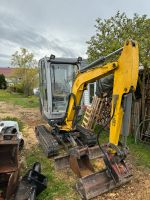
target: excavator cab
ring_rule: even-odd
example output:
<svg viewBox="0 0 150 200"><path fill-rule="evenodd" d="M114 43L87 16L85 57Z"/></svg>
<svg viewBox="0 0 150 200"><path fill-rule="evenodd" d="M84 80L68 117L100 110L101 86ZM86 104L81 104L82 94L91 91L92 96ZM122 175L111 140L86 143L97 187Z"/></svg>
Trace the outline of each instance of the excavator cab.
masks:
<svg viewBox="0 0 150 200"><path fill-rule="evenodd" d="M78 72L80 68L82 59L81 57L75 59L73 58L57 58L56 59L54 55L52 55L48 58L46 57L41 59L39 62L40 88L40 102L41 112L44 117L48 122L50 125L60 120L61 121L65 115L66 110L68 103L68 97L71 91L72 85L76 75Z"/></svg>

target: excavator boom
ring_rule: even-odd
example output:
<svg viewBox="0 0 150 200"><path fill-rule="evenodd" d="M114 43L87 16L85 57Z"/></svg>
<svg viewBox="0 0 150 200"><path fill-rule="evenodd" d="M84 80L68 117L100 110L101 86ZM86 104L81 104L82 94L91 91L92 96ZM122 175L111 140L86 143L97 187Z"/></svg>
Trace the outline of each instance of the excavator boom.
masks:
<svg viewBox="0 0 150 200"><path fill-rule="evenodd" d="M79 149L78 147L70 150L70 156L67 163L76 174L80 177L79 181L76 186L77 190L84 199L90 199L108 191L114 188L126 183L131 180L132 175L125 161L124 161L127 154L126 142L126 138L128 134L129 130L129 126L131 110L132 98L132 94L136 89L137 82L138 78L138 69L139 63L138 46L137 42L128 39L125 43L120 56L117 62L107 64L102 67L98 66L82 73L79 73L75 81L73 86L72 91L75 97L70 99L66 120L66 125L62 127L67 130L67 128L70 129L75 115L74 104L74 100L76 100L76 105L78 105L80 101L84 88L86 84L113 73L114 77L112 100L111 119L110 124L109 143L105 145L100 145L99 137L100 135L100 130L97 136L97 140L98 146L95 146L95 151L102 152L98 159L102 156L105 164L105 169L96 171L90 160L91 153L89 149L84 148ZM119 146L121 142L119 141L121 134L123 139L123 144ZM60 164L60 160L55 161Z"/></svg>

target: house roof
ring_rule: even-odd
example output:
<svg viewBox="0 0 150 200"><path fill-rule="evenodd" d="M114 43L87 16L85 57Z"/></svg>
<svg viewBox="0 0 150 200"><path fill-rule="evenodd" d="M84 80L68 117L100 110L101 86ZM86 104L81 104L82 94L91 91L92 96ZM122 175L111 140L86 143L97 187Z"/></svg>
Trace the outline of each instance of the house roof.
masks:
<svg viewBox="0 0 150 200"><path fill-rule="evenodd" d="M0 67L0 74L2 74L6 77L10 77L13 73L14 72L14 68L8 67Z"/></svg>

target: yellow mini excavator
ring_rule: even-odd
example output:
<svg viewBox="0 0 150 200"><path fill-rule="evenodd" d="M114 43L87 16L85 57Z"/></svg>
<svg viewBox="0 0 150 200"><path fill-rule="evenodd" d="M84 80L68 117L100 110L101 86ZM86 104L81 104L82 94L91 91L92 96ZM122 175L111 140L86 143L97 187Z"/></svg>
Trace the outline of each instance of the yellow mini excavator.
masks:
<svg viewBox="0 0 150 200"><path fill-rule="evenodd" d="M66 166L70 165L72 169L80 178L76 186L78 191L84 199L90 199L101 194L121 185L129 181L132 176L128 166L125 161L127 153L126 138L128 134L131 110L132 98L133 93L136 89L138 77L139 56L138 45L136 41L131 40L127 40L123 47L107 56L99 59L92 63L82 70L80 70L74 79L71 92L69 96L68 103L64 117L60 120L54 121L51 131L48 132L44 126L40 126L36 127L36 132L46 149L51 148L51 150L56 149L57 144L62 144L68 149L66 159L67 157L67 162L65 161ZM110 74L114 74L112 101L109 140L108 144L100 145L100 130L97 136L77 124L78 119L77 118L80 104L83 92L86 88L87 84L105 77ZM90 159L90 148L94 149L98 149L105 163L105 167L102 171L101 169L95 171L94 167ZM102 63L108 58L116 53L120 53L119 59L115 62L108 63L102 66ZM59 162L59 168L62 168L60 160L63 161L64 157L58 158ZM69 140L71 144L71 148L66 147ZM48 141L53 145L50 148ZM97 146L96 144L95 140L97 141ZM94 147L87 147L92 146Z"/></svg>

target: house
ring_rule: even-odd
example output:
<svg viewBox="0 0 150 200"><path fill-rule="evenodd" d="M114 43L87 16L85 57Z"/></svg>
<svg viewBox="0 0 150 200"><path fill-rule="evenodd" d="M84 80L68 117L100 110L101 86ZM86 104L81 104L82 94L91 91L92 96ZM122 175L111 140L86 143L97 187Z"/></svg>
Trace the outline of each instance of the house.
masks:
<svg viewBox="0 0 150 200"><path fill-rule="evenodd" d="M2 74L6 77L4 78L8 78L12 76L14 71L14 68L8 67L0 67L0 74Z"/></svg>
<svg viewBox="0 0 150 200"><path fill-rule="evenodd" d="M93 96L95 96L96 92L96 82L92 83L89 83L87 87L87 90L84 91L83 97L84 101L84 105L90 105L92 102Z"/></svg>
<svg viewBox="0 0 150 200"><path fill-rule="evenodd" d="M83 96L83 104L86 106L91 104L92 102L93 96L95 96L96 90L96 82L92 83L89 83L87 87L87 90L84 91ZM81 64L80 69L84 69L85 68L87 64L87 60L85 59L84 58L81 62Z"/></svg>

